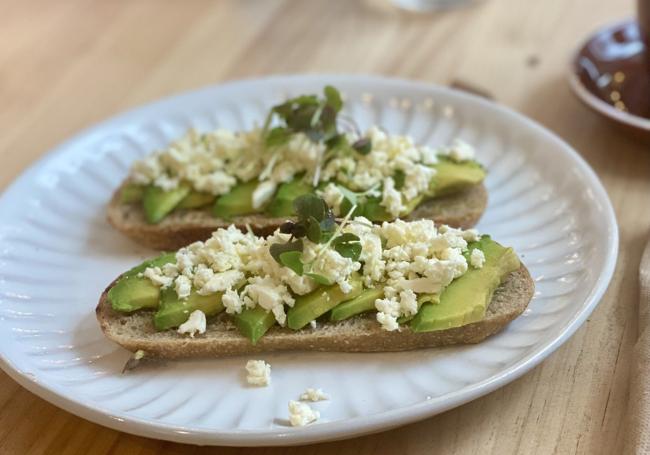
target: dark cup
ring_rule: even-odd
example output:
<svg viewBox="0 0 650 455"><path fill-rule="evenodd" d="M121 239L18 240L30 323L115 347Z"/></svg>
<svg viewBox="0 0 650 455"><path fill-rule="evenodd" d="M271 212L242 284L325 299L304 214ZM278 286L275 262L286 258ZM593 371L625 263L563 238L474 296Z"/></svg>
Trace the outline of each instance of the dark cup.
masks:
<svg viewBox="0 0 650 455"><path fill-rule="evenodd" d="M650 0L637 0L637 8L638 22L642 37L647 46L650 48Z"/></svg>

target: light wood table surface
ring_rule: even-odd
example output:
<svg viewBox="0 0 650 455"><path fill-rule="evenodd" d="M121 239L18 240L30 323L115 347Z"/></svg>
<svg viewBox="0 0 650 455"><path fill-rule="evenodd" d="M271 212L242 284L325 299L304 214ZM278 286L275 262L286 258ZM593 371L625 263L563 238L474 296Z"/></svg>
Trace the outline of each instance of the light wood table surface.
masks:
<svg viewBox="0 0 650 455"><path fill-rule="evenodd" d="M4 188L26 167L75 132L121 110L173 93L231 79L279 73L323 72L378 73L447 84L456 78L484 88L500 102L536 119L572 144L598 172L612 199L621 229L621 252L615 277L602 303L575 336L530 373L498 391L447 413L392 431L346 441L296 448L254 449L198 448L131 436L90 423L57 408L25 390L0 372L0 454L141 454L168 453L351 454L400 453L404 454L617 453L624 435L628 374L636 331L637 270L641 244L650 230L650 147L633 141L579 104L570 93L564 76L571 49L596 27L632 15L632 0L486 0L473 7L436 15L411 15L383 9L381 0L289 1L58 0L26 1L0 0L0 188Z"/></svg>

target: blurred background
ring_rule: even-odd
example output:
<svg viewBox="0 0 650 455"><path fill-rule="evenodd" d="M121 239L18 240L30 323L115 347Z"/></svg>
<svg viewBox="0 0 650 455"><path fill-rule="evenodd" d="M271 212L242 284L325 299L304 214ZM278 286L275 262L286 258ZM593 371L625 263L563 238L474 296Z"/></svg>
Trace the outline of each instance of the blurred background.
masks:
<svg viewBox="0 0 650 455"><path fill-rule="evenodd" d="M410 13L391 6L390 0L234 0L177 2L169 0L106 1L78 0L12 2L5 0L0 17L0 126L12 125L12 135L0 138L5 148L10 140L13 148L2 159L10 158L12 169L0 177L2 187L33 158L35 150L43 151L75 131L123 109L165 95L230 79L280 73L323 72L375 73L448 84L458 80L486 89L495 99L541 121L582 150L595 133L602 136L600 144L626 139L609 133L607 125L572 98L566 80L569 58L579 44L597 27L634 15L634 0L547 0L540 2L513 0L485 0L437 13ZM24 135L30 136L30 150L21 150Z"/></svg>

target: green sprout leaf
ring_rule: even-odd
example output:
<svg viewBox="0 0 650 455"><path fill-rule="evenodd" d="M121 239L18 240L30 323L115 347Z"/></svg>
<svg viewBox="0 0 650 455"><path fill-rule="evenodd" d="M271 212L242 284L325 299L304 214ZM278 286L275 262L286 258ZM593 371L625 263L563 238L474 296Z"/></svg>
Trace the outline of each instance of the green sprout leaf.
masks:
<svg viewBox="0 0 650 455"><path fill-rule="evenodd" d="M300 221L306 221L311 217L315 218L319 222L326 218L329 210L324 200L312 193L307 193L309 194L302 195L295 199L293 203L294 210Z"/></svg>
<svg viewBox="0 0 650 455"><path fill-rule="evenodd" d="M315 243L321 243L322 233L320 223L314 216L310 216L306 222L307 226L306 233L307 238L311 241Z"/></svg>
<svg viewBox="0 0 650 455"><path fill-rule="evenodd" d="M287 252L302 252L303 248L303 241L299 239L284 243L275 243L270 245L269 250L272 256L278 263L283 264L280 256Z"/></svg>
<svg viewBox="0 0 650 455"><path fill-rule="evenodd" d="M323 141L327 142L333 138L339 135L337 128L336 120L337 116L336 112L331 107L325 106L322 111L320 120L322 125L323 135Z"/></svg>
<svg viewBox="0 0 650 455"><path fill-rule="evenodd" d="M299 275L303 275L304 267L301 259L302 251L285 251L279 255L279 259L281 264L289 268Z"/></svg>
<svg viewBox="0 0 650 455"><path fill-rule="evenodd" d="M358 205L359 201L359 193L354 192L343 186L339 185L337 185L339 191L343 194L344 200L345 200L349 201L350 207L354 205Z"/></svg>
<svg viewBox="0 0 650 455"><path fill-rule="evenodd" d="M317 106L321 103L316 95L301 95L294 98L289 101L293 104L301 106Z"/></svg>
<svg viewBox="0 0 650 455"><path fill-rule="evenodd" d="M319 109L319 105L300 105L293 110L292 114L285 119L287 126L295 132L303 132L309 136L311 134L318 134L322 135L322 133L316 126L312 126L312 119L316 114Z"/></svg>
<svg viewBox="0 0 650 455"><path fill-rule="evenodd" d="M357 261L362 251L362 247L360 242L360 238L354 234L350 233L343 233L335 238L332 242L333 247L341 256L352 259L353 261Z"/></svg>
<svg viewBox="0 0 650 455"><path fill-rule="evenodd" d="M294 103L292 99L287 101L274 107L273 106L272 112L278 114L278 116L284 119L292 115L293 107Z"/></svg>
<svg viewBox="0 0 650 455"><path fill-rule="evenodd" d="M330 280L326 277L322 275L314 273L305 273L304 275L312 279L316 282L323 285L331 285L333 284L331 280Z"/></svg>
<svg viewBox="0 0 650 455"><path fill-rule="evenodd" d="M342 150L350 146L345 135L338 132L337 134L326 140L325 143L328 149L333 150L338 150L338 149Z"/></svg>
<svg viewBox="0 0 650 455"><path fill-rule="evenodd" d="M396 190L400 190L403 188L405 181L405 173L401 170L397 169L399 170L396 170L393 176L395 187Z"/></svg>
<svg viewBox="0 0 650 455"><path fill-rule="evenodd" d="M336 222L333 216L330 216L319 222L322 233L332 233L335 231L336 227Z"/></svg>
<svg viewBox="0 0 650 455"><path fill-rule="evenodd" d="M321 251L332 248L344 257L357 261L360 256L362 249L359 237L351 233L340 233L352 214L352 207L340 226L338 226L332 212L326 204L324 200L313 194L307 194L297 198L294 202L294 208L298 218L297 222L284 222L279 231L292 236L288 243L276 243L269 246L270 253L276 262L293 270L296 274L306 276L320 284L331 285L331 281L326 276L310 272L316 260L304 264L301 259L304 246L301 237L305 236L314 243L324 244ZM353 200L357 195L351 191Z"/></svg>
<svg viewBox="0 0 650 455"><path fill-rule="evenodd" d="M344 105L339 92L332 85L324 88L324 95L322 99L315 95L303 95L288 100L273 107L267 116L263 130L263 134L269 147L269 142L273 144L283 140L291 134L301 132L308 136L313 143L323 141L328 148L338 144L340 135L337 130L337 115ZM270 130L269 129L275 115L280 121L281 125ZM278 128L282 129L281 134Z"/></svg>
<svg viewBox="0 0 650 455"><path fill-rule="evenodd" d="M347 213L354 206L358 206L352 216L364 215L364 209L367 201L373 198L369 195L377 188L374 187L362 192L355 192L341 185L337 185L338 189L343 195L343 199L340 206L341 213Z"/></svg>
<svg viewBox="0 0 650 455"><path fill-rule="evenodd" d="M310 126L313 128L317 126L320 120L323 110L324 106L322 105L321 105L316 108L316 109L313 114L310 121Z"/></svg>
<svg viewBox="0 0 650 455"><path fill-rule="evenodd" d="M324 94L328 105L332 107L337 113L342 109L343 105L343 101L339 91L333 86L327 85L324 89Z"/></svg>
<svg viewBox="0 0 650 455"><path fill-rule="evenodd" d="M266 136L265 141L267 147L273 147L283 145L287 143L290 137L290 131L283 127L276 127L271 129Z"/></svg>
<svg viewBox="0 0 650 455"><path fill-rule="evenodd" d="M372 144L370 139L368 138L361 138L356 141L351 145L354 150L362 155L366 155L370 153L372 148Z"/></svg>

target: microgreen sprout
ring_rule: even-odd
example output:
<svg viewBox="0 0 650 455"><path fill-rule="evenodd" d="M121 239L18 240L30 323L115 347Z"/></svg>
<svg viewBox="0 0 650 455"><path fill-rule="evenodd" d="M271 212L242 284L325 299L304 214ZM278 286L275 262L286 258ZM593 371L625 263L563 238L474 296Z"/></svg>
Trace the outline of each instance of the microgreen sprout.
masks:
<svg viewBox="0 0 650 455"><path fill-rule="evenodd" d="M280 232L292 235L286 243L275 243L269 246L270 253L276 262L289 268L299 275L306 275L319 283L328 285L332 284L328 278L322 275L311 272L314 264L328 248L332 248L342 256L357 261L361 252L360 238L354 234L342 232L343 228L347 225L357 206L353 205L341 222L337 225L333 213L324 200L310 193L297 198L294 202L294 210L297 216L297 221L287 221L280 226ZM304 264L301 259L304 248L303 237L317 244L323 244L314 260Z"/></svg>

